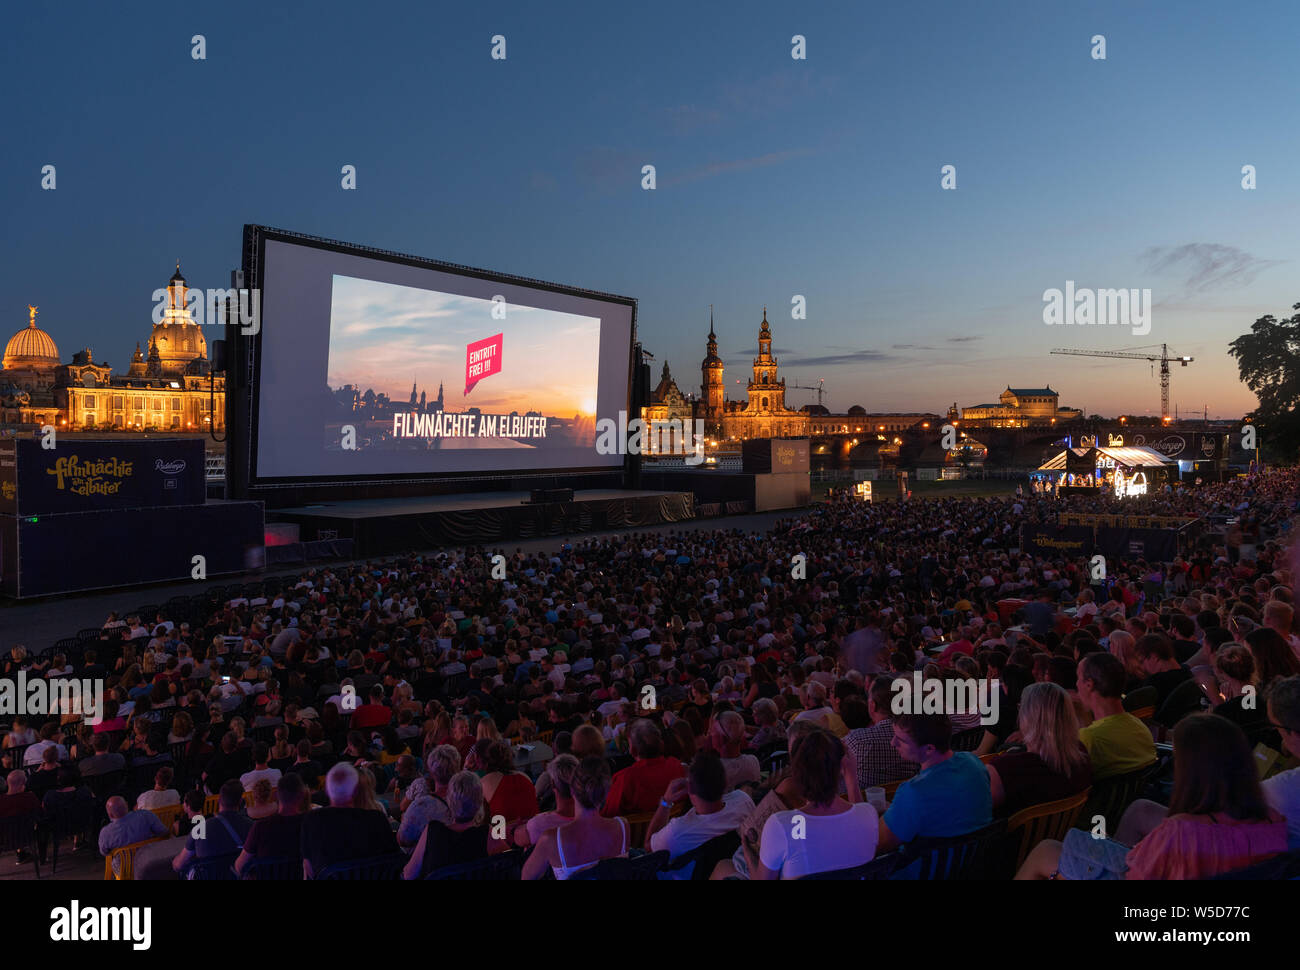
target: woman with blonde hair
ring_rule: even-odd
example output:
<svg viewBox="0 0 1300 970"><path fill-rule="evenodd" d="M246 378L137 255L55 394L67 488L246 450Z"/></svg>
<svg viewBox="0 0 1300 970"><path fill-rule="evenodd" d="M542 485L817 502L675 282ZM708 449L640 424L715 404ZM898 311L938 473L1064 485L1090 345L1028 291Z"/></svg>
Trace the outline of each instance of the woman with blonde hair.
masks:
<svg viewBox="0 0 1300 970"><path fill-rule="evenodd" d="M1124 667L1127 677L1125 691L1134 690L1147 676L1135 652L1135 639L1129 632L1122 630L1115 630L1108 637L1108 651L1120 660Z"/></svg>
<svg viewBox="0 0 1300 970"><path fill-rule="evenodd" d="M246 807L246 814L253 820L261 819L278 814L279 804L275 796L275 792L271 782L267 777L256 780L251 790L253 795L252 803Z"/></svg>
<svg viewBox="0 0 1300 970"><path fill-rule="evenodd" d="M1089 787L1093 778L1088 753L1079 739L1079 724L1070 697L1064 688L1052 682L1030 684L1022 693L1018 713L1018 727L1027 751L1003 755L986 763L995 814L1005 817L1031 805L1065 798Z"/></svg>
<svg viewBox="0 0 1300 970"><path fill-rule="evenodd" d="M387 819L388 813L385 807L377 798L375 777L371 769L365 766L358 766L356 770L358 774L358 783L354 793L352 807L358 809L380 811Z"/></svg>

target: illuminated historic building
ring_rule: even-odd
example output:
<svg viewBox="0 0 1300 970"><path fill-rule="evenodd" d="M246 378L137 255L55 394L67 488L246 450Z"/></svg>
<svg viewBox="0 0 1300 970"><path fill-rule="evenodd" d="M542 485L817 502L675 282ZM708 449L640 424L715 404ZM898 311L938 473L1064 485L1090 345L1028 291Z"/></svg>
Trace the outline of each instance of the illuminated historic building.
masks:
<svg viewBox="0 0 1300 970"><path fill-rule="evenodd" d="M706 433L724 439L795 437L807 436L810 432L809 414L805 411L791 410L785 406L785 379L778 377L778 361L771 353L772 334L764 310L758 340L759 355L753 359L752 374L744 401L725 401L723 380L723 364L717 353L717 342L711 315L706 357L702 363L702 397L695 416L704 420Z"/></svg>
<svg viewBox="0 0 1300 970"><path fill-rule="evenodd" d="M652 427L645 432L643 452L648 454L673 453L676 441L676 454L681 452L680 440L685 439L687 446L693 446L693 437L695 404L680 390L670 373L669 365L665 361L660 382L651 394L651 404L642 409L642 420ZM654 429L654 422L686 422L676 424L677 438L673 437L673 432Z"/></svg>
<svg viewBox="0 0 1300 970"><path fill-rule="evenodd" d="M1043 388L1012 388L1008 386L1001 394L997 404L984 404L962 408L960 420L974 427L1020 428L1049 425L1059 421L1066 421L1081 417L1079 409L1059 407L1059 393L1048 386Z"/></svg>
<svg viewBox="0 0 1300 970"><path fill-rule="evenodd" d="M29 325L8 340L0 373L0 423L28 425L52 425L62 430L143 431L201 431L224 428L224 375L214 375L210 388L205 336L186 306L188 289L178 265L167 287L167 302L161 322L154 324L147 358L138 343L126 374L114 376L107 362L94 362L90 347L74 354L71 364L61 364L54 340L35 325L37 307L29 307Z"/></svg>

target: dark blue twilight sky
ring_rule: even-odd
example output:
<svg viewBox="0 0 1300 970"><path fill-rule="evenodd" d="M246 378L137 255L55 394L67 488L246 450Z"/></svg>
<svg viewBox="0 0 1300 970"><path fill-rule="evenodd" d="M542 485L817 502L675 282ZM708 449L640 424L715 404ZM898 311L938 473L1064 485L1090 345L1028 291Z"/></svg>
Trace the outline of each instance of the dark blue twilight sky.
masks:
<svg viewBox="0 0 1300 970"><path fill-rule="evenodd" d="M766 303L784 376L803 384L825 378L832 409L933 410L994 400L1004 385L1053 385L1067 404L1102 413L1156 413L1159 393L1146 365L1047 356L1053 346L1120 349L1165 341L1197 362L1175 373L1173 399L1182 409L1234 416L1253 406L1225 346L1263 313L1287 314L1300 297L1294 257L1300 249L1300 78L1295 55L1300 3L1049 2L755 3L73 3L9 5L0 32L0 208L6 229L0 261L0 340L23 325L31 302L66 360L84 344L119 369L149 332L152 290L165 284L177 256L192 285L225 287L247 221L637 297L644 345L671 365L684 391L696 390L711 302L731 389L747 364ZM1046 327L1042 292L1069 280L1081 287L1151 287L1153 329ZM957 166L957 191L940 190L940 166ZM342 165L357 165L357 191L340 189ZM489 58L492 34L507 36L507 60ZM641 190L641 165L657 166L657 190ZM807 36L807 60L790 58L792 34ZM808 320L790 320L793 295L807 297ZM206 35L207 60L191 59L191 35ZM57 190L40 189L44 164L57 165ZM1243 191L1241 167L1255 165L1259 188ZM1090 57L1092 35L1106 35L1106 60ZM816 398L791 389L794 407Z"/></svg>

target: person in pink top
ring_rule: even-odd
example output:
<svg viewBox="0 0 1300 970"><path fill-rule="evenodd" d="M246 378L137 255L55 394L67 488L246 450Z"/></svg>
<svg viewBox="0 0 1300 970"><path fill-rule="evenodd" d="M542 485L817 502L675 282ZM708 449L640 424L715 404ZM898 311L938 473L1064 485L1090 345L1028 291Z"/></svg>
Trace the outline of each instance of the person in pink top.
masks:
<svg viewBox="0 0 1300 970"><path fill-rule="evenodd" d="M1064 843L1045 839L1029 854L1016 879L1064 879L1198 880L1245 868L1287 851L1287 823L1265 800L1249 743L1240 727L1226 718L1207 713L1184 716L1174 729L1174 787L1168 808L1142 798L1125 812L1113 839L1094 839L1089 831L1071 830Z"/></svg>

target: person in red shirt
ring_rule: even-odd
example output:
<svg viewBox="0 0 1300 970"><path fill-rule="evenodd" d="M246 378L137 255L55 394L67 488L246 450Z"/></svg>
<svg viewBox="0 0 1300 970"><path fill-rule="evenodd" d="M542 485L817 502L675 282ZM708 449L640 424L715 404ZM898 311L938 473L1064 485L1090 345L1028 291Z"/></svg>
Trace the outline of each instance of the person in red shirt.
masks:
<svg viewBox="0 0 1300 970"><path fill-rule="evenodd" d="M356 730L386 726L390 723L392 715L391 709L383 703L384 699L384 688L377 684L371 688L369 702L358 707L354 713L350 724L351 728Z"/></svg>
<svg viewBox="0 0 1300 970"><path fill-rule="evenodd" d="M661 728L650 719L640 719L632 726L630 734L630 749L636 760L633 764L615 774L602 811L605 817L652 812L658 805L671 781L686 774L685 767L678 759L663 756L664 743Z"/></svg>

